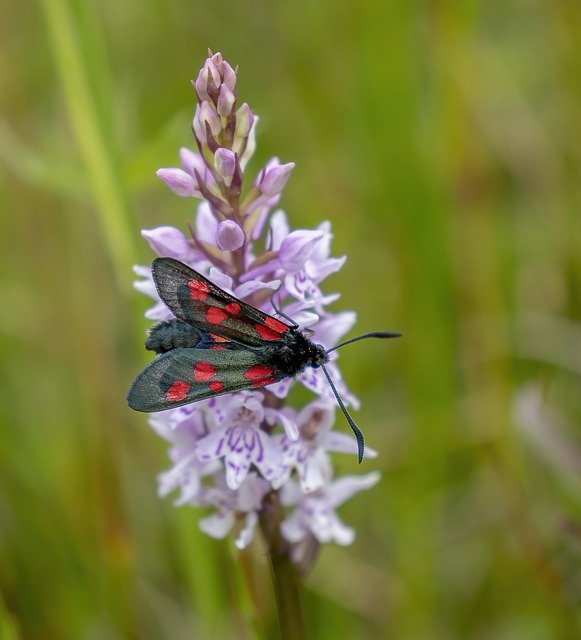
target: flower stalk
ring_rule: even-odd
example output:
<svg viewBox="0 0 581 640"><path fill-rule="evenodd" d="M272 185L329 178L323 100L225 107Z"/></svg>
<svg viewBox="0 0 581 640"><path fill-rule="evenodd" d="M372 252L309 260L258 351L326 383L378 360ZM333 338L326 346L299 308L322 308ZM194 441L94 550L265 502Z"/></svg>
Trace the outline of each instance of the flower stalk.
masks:
<svg viewBox="0 0 581 640"><path fill-rule="evenodd" d="M151 415L149 424L170 443L171 468L159 476L159 491L162 496L177 492L176 505L212 507L215 512L199 521L200 530L219 540L236 530L235 544L240 550L248 547L258 527L267 545L282 635L291 640L306 637L299 596L300 579L313 567L321 543L334 542L343 545L352 543L356 533L339 520L335 509L358 491L372 487L379 479L379 473L335 478L330 453L339 452L355 455L359 449L351 435L333 429L337 403L324 372L311 367L292 380L287 378L266 387L228 394ZM326 308L340 296L322 292L321 281L341 268L346 258L330 256L331 233L328 221L312 230L291 230L284 212L276 207L295 164L272 159L249 181L246 166L254 151L257 118L246 103L237 106L237 72L218 54L210 53L194 84L197 100L192 126L197 151L185 148L180 151L181 167L160 168L156 174L177 196L201 200L188 237L178 228L164 226L142 232L156 255L174 257L206 275L214 284L272 316L280 311L313 334L313 340L330 350L354 324L355 314L350 311L334 313ZM148 267L135 267L140 279L134 286L154 299L155 305L145 313L148 318L162 322L174 318L159 297ZM325 369L346 404L357 407L358 401L346 388L337 365L337 353L332 351ZM292 385L301 383L317 397L302 408L294 408L286 402ZM370 447L366 449L368 459L377 455Z"/></svg>
<svg viewBox="0 0 581 640"><path fill-rule="evenodd" d="M300 594L300 572L298 567L293 563L291 555L291 546L281 534L280 525L284 518L284 513L277 491L272 491L264 498L260 519L261 530L268 549L271 574L276 603L280 629L283 640L303 640L307 637L301 605Z"/></svg>

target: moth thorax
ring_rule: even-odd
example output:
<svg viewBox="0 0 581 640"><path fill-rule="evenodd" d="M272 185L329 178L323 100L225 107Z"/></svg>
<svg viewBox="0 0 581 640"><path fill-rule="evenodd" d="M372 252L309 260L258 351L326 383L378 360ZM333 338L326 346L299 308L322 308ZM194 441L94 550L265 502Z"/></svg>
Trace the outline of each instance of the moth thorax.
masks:
<svg viewBox="0 0 581 640"><path fill-rule="evenodd" d="M310 341L311 350L311 354L312 366L316 367L326 363L329 359L326 351L322 345L315 344Z"/></svg>
<svg viewBox="0 0 581 640"><path fill-rule="evenodd" d="M199 332L191 325L179 319L174 319L169 321L163 321L151 328L145 343L146 349L153 351L159 354L165 353L174 349L194 347L200 342L201 337Z"/></svg>
<svg viewBox="0 0 581 640"><path fill-rule="evenodd" d="M308 367L315 367L319 366L327 361L327 356L323 347L312 342L298 330L291 329L283 338L279 344L270 348L267 360L282 376L287 376L291 377L296 375L303 371Z"/></svg>

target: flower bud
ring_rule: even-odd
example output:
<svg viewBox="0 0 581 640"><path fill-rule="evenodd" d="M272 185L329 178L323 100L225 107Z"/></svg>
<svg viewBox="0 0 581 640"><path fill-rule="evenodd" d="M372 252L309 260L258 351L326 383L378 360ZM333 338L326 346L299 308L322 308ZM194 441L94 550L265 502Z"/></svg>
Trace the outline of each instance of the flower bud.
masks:
<svg viewBox="0 0 581 640"><path fill-rule="evenodd" d="M205 65L200 71L196 80L194 83L194 87L197 96L200 103L204 101L210 100L210 95L208 90L209 78L210 78L209 71Z"/></svg>
<svg viewBox="0 0 581 640"><path fill-rule="evenodd" d="M248 137L254 122L255 116L246 102L240 106L236 112L236 123L235 138L244 138Z"/></svg>
<svg viewBox="0 0 581 640"><path fill-rule="evenodd" d="M236 168L236 157L234 153L227 149L221 147L214 153L214 165L217 172L225 181L228 186L230 184Z"/></svg>
<svg viewBox="0 0 581 640"><path fill-rule="evenodd" d="M181 231L174 227L168 226L161 226L153 229L146 229L142 230L141 234L147 241L152 249L157 255L165 257L171 257L180 260L186 260L191 252L191 248L186 238Z"/></svg>
<svg viewBox="0 0 581 640"><path fill-rule="evenodd" d="M217 243L220 248L227 251L234 251L240 248L244 242L244 232L237 223L231 220L224 220L218 225L217 238Z"/></svg>
<svg viewBox="0 0 581 640"><path fill-rule="evenodd" d="M222 78L223 86L226 86L230 91L234 93L235 91L237 79L235 72L228 62L223 60L220 69Z"/></svg>
<svg viewBox="0 0 581 640"><path fill-rule="evenodd" d="M222 117L226 117L230 115L232 111L236 98L234 94L226 85L222 85L218 96L217 105L217 110L218 114Z"/></svg>
<svg viewBox="0 0 581 640"><path fill-rule="evenodd" d="M161 168L155 173L173 192L182 197L200 196L197 182L194 177L193 177L181 169L175 168Z"/></svg>
<svg viewBox="0 0 581 640"><path fill-rule="evenodd" d="M222 123L214 107L208 101L204 101L201 105L196 117L199 119L199 124L204 134L204 141L205 139L205 123L207 122L214 137L218 136L222 130Z"/></svg>
<svg viewBox="0 0 581 640"><path fill-rule="evenodd" d="M291 172L295 165L295 163L288 163L281 166L276 160L273 166L265 169L259 180L258 186L264 195L272 196L279 195L282 191L289 177Z"/></svg>

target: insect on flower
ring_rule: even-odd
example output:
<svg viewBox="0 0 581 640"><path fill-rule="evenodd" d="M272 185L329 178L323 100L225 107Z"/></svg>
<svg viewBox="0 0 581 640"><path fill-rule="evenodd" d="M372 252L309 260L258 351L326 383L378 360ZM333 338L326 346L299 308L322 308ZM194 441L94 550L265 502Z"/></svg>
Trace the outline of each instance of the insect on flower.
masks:
<svg viewBox="0 0 581 640"><path fill-rule="evenodd" d="M363 459L364 445L363 435L347 411L325 366L329 359L328 354L342 346L366 338L394 338L401 334L386 332L373 332L350 339L330 349L314 343L293 321L273 306L279 315L290 321L289 325L232 296L186 265L172 258L156 258L152 265L152 275L160 297L176 317L169 321L160 322L152 328L146 342L146 348L160 354L135 379L128 392L127 400L130 407L140 412L154 412L173 408L226 393L262 387L299 374L308 367L321 367L341 408L357 439L359 463Z"/></svg>

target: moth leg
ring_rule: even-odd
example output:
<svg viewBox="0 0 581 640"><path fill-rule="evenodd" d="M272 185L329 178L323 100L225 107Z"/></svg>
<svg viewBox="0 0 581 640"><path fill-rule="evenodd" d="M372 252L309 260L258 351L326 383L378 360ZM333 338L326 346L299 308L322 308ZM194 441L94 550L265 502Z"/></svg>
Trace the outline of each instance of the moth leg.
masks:
<svg viewBox="0 0 581 640"><path fill-rule="evenodd" d="M275 290L270 298L270 302L277 315L282 317L289 322L292 328L296 329L299 325L293 319L288 316L280 309L277 306L273 297L279 292L282 285L278 285L280 286Z"/></svg>

